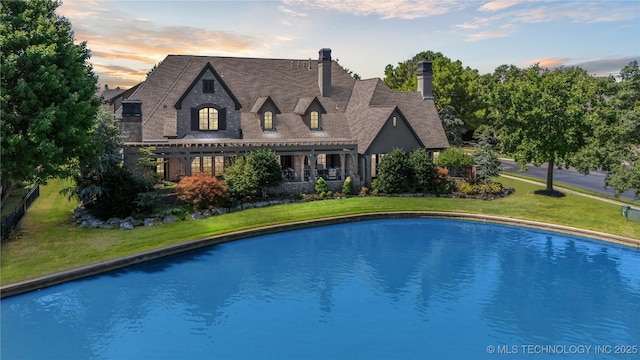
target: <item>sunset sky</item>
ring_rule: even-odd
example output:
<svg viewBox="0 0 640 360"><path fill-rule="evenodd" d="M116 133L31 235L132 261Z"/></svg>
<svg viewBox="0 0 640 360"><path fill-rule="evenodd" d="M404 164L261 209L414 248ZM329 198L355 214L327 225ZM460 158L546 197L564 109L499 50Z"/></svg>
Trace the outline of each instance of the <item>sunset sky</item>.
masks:
<svg viewBox="0 0 640 360"><path fill-rule="evenodd" d="M384 77L384 67L408 59L419 52L429 50L441 52L448 57L485 74L506 63L526 68L535 63L548 67L561 66L580 66L595 75L617 74L631 60L640 60L640 1L420 1L398 0L381 1L351 0L220 1L136 0L64 0L57 12L71 21L77 42L86 41L92 52L91 61L102 85L129 87L143 80L150 69L169 54L178 54L297 59L317 59L319 48L331 47L333 59L365 78Z"/></svg>

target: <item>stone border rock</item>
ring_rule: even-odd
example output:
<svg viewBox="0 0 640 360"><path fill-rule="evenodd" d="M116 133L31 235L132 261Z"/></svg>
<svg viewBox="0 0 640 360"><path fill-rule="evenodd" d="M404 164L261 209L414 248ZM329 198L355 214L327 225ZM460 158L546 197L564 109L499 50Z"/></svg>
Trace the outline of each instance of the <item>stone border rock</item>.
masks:
<svg viewBox="0 0 640 360"><path fill-rule="evenodd" d="M405 211L401 212L387 212L358 214L304 221L264 227L242 231L223 234L186 242L136 254L118 259L106 261L41 277L10 284L0 287L0 298L8 297L71 281L128 266L168 256L217 244L263 235L292 230L335 224L366 220L398 218L433 218L466 220L513 225L552 231L607 241L633 247L640 248L640 239L634 239L588 230L546 223L502 217L477 214L448 212L412 211Z"/></svg>
<svg viewBox="0 0 640 360"><path fill-rule="evenodd" d="M104 221L97 218L92 215L83 207L77 207L73 212L74 221L76 226L80 228L92 228L111 229L130 230L137 226L154 226L169 223L173 223L182 219L174 215L169 215L162 217L150 217L142 219L136 219L132 216L123 219L114 217ZM242 203L233 207L227 208L219 208L191 213L186 219L195 220L206 218L212 216L254 208L258 208L275 205L291 203L297 201L290 199L284 199L280 200L275 200L254 202Z"/></svg>

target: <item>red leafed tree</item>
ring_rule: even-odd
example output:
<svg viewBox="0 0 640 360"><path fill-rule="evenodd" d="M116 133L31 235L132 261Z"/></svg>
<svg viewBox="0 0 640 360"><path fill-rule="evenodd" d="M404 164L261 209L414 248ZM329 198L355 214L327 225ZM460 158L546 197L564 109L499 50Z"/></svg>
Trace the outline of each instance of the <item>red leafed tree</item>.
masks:
<svg viewBox="0 0 640 360"><path fill-rule="evenodd" d="M204 173L200 173L193 176L183 177L178 184L175 189L180 200L193 204L196 209L205 209L214 206L220 206L225 204L228 200L228 188L215 177Z"/></svg>

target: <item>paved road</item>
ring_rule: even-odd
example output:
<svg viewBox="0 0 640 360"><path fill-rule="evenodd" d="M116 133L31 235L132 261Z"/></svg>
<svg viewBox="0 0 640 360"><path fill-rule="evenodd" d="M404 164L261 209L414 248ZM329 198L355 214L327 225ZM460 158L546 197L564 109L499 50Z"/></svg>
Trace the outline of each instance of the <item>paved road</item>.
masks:
<svg viewBox="0 0 640 360"><path fill-rule="evenodd" d="M571 168L560 170L554 169L554 184L562 183L585 189L597 193L614 196L615 192L611 187L605 187L604 179L607 172L600 171L592 172L588 175L584 175ZM547 167L544 163L540 168L530 164L525 172L520 172L520 166L513 161L502 159L501 162L506 171L525 175L546 181ZM635 192L631 191L626 191L619 197L628 200L634 200ZM635 200L636 201L640 203L640 200Z"/></svg>

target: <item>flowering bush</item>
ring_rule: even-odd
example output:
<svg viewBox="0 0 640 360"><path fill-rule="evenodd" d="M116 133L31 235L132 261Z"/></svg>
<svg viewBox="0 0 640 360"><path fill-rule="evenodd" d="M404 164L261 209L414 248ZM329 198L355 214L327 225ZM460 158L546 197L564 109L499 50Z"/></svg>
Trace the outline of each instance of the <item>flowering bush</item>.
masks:
<svg viewBox="0 0 640 360"><path fill-rule="evenodd" d="M216 178L208 174L200 173L196 175L182 178L175 189L179 199L191 204L197 209L206 209L212 206L221 206L227 204L229 198L228 193L228 188Z"/></svg>

